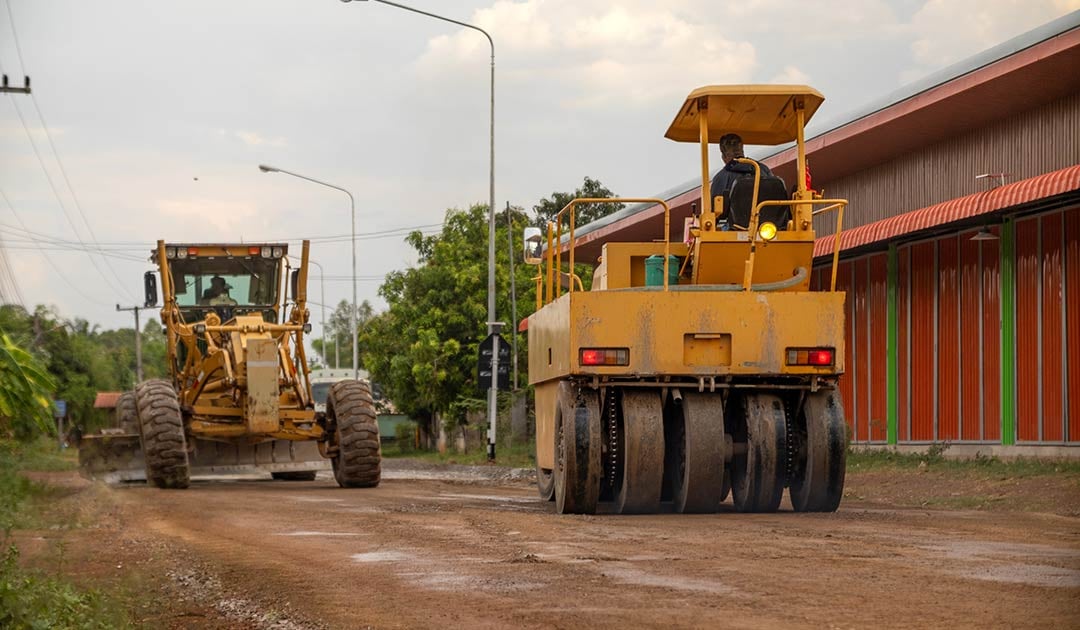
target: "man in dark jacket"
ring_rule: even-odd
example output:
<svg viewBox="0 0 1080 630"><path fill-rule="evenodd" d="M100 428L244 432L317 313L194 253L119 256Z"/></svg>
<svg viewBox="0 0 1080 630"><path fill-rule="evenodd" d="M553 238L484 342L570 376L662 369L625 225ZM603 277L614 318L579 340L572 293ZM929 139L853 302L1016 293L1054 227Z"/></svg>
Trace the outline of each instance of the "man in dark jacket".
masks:
<svg viewBox="0 0 1080 630"><path fill-rule="evenodd" d="M724 196L726 205L733 183L740 177L748 176L752 178L754 174L754 169L751 165L735 161L735 158L745 158L741 136L730 132L721 137L718 143L725 166L717 172L712 181L710 190L711 198L715 199L716 196ZM757 162L760 168L761 177L764 178L772 175L770 169L763 164ZM724 208L714 208L721 219L726 219L726 214Z"/></svg>

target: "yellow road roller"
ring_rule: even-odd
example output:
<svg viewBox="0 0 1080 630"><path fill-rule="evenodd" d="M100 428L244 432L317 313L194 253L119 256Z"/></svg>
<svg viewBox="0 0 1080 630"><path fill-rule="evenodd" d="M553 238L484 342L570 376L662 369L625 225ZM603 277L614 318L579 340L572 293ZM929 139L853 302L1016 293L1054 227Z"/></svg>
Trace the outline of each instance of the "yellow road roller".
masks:
<svg viewBox="0 0 1080 630"><path fill-rule="evenodd" d="M670 140L700 144L702 195L690 225L672 241L670 208L663 199L633 198L618 201L656 204L664 213L664 229L650 242L605 242L588 291L583 290L575 253L575 209L611 199L574 199L546 227L525 230L525 260L537 266L537 311L528 318L529 378L535 389L536 455L540 497L555 500L558 513L716 513L729 494L738 512L778 511L786 487L795 511L836 511L841 500L845 473L846 425L837 383L844 371L844 294L835 290L836 246L827 290L810 290L816 214L836 219L837 244L847 200L824 198L807 188L804 127L824 99L811 87L791 85L719 85L691 91L666 133ZM708 144L734 132L749 145L796 144L797 180L791 189L752 159L732 157L742 168L724 190L711 191Z"/></svg>

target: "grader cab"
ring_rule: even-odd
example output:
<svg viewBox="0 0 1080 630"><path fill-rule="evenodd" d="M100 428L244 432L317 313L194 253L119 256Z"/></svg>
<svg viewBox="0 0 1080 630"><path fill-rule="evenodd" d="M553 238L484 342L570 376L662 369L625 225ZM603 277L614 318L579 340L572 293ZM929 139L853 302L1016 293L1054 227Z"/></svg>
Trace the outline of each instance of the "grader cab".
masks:
<svg viewBox="0 0 1080 630"><path fill-rule="evenodd" d="M805 186L804 127L824 98L807 86L707 86L691 92L665 135L672 140L700 144L702 196L687 242L672 241L670 209L664 200L642 198L619 201L655 203L664 209L664 232L653 242L606 242L589 291L583 291L575 272L575 208L612 199L574 199L543 232L526 233L526 261L538 265L538 309L528 320L530 381L536 388L537 468L541 497L555 500L559 513L650 513L665 510L702 513L717 512L730 491L738 512L777 511L786 487L795 511L835 511L842 497L845 471L846 428L837 382L844 370L844 293L835 291L835 266L828 290L810 291L815 215L836 212L838 234L846 200L821 198ZM713 198L710 192L709 143L730 132L750 145L796 144L798 178L793 192L765 177L755 161L738 157L752 175Z"/></svg>
<svg viewBox="0 0 1080 630"><path fill-rule="evenodd" d="M302 338L311 328L305 301L309 243L304 240L299 267L290 271L287 244L168 244L160 240L150 259L158 265L163 301L161 316L167 339L167 357L172 379L140 382L128 402L135 420L146 481L163 488L186 488L192 474L247 472L268 472L277 480L312 480L319 470L332 469L338 484L344 487L372 487L380 482L381 450L370 383L360 380L341 380L330 388L325 409L316 410ZM148 307L157 301L156 276L151 271L145 276Z"/></svg>

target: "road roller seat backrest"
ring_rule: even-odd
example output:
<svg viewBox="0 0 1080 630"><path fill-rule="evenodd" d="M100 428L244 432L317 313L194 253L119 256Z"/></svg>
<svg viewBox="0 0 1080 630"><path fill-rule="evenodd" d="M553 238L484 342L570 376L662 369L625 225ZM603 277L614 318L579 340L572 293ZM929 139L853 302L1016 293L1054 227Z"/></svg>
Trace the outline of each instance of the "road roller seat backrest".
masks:
<svg viewBox="0 0 1080 630"><path fill-rule="evenodd" d="M754 178L751 174L736 179L725 202L725 208L729 229L745 230L749 226L753 200ZM782 201L790 199L783 180L776 176L761 176L758 194L758 201ZM759 224L767 221L773 223L780 230L785 230L791 218L790 206L786 205L764 206L759 214Z"/></svg>

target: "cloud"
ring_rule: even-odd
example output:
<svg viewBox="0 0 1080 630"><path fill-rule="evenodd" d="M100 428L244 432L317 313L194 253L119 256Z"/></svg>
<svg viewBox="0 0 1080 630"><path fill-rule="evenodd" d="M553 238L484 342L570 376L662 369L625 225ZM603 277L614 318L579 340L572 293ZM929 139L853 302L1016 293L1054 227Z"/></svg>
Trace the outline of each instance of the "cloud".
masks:
<svg viewBox="0 0 1080 630"><path fill-rule="evenodd" d="M241 130L235 130L231 131L224 129L218 129L218 135L226 137L233 137L238 139L246 145L254 147L258 146L278 148L288 146L286 139L281 137L266 138L256 132Z"/></svg>
<svg viewBox="0 0 1080 630"><path fill-rule="evenodd" d="M188 199L169 199L157 201L156 208L161 215L192 224L206 224L222 234L243 234L246 228L250 230L250 220L256 216L257 210L253 203L204 198L192 198Z"/></svg>
<svg viewBox="0 0 1080 630"><path fill-rule="evenodd" d="M1041 25L1070 11L1080 9L1080 0L929 0L913 16L909 26L916 39L910 44L914 59L922 69L939 68L986 49Z"/></svg>
<svg viewBox="0 0 1080 630"><path fill-rule="evenodd" d="M501 0L490 7L476 11L471 20L496 36L496 62L514 70L499 74L509 84L526 87L541 81L557 86L557 103L564 108L599 108L615 103L637 105L665 102L684 95L690 85L747 82L758 66L753 44L726 36L719 28L679 15L677 2L661 7L649 2L629 2L617 7L594 0L529 0L518 4ZM465 31L433 38L416 66L419 73L429 77L475 68L477 58L488 49L486 42L474 32Z"/></svg>
<svg viewBox="0 0 1080 630"><path fill-rule="evenodd" d="M769 81L770 83L785 84L807 84L811 83L811 79L809 75L797 67L792 65L783 67L782 71L772 77Z"/></svg>

